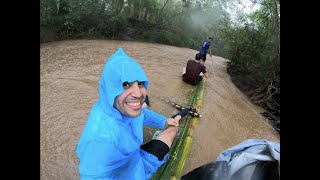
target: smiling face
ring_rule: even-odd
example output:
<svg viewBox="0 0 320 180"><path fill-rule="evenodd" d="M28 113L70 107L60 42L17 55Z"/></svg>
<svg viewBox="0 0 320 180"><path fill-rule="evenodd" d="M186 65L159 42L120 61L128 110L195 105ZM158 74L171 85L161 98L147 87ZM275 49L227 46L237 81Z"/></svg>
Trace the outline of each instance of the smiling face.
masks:
<svg viewBox="0 0 320 180"><path fill-rule="evenodd" d="M121 114L126 115L132 117L136 117L140 115L142 106L144 102L144 98L146 97L146 89L143 82L139 82L135 81L130 83L126 82L123 83L124 91L123 93L116 97L114 104L115 107Z"/></svg>

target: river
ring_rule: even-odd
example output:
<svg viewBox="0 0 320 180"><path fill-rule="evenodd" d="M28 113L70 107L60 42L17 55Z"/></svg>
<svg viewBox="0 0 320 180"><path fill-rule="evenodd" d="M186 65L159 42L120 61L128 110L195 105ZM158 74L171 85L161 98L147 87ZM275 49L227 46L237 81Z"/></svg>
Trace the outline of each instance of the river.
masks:
<svg viewBox="0 0 320 180"><path fill-rule="evenodd" d="M78 168L79 161L75 152L76 146L91 108L98 97L99 80L105 63L111 55L121 47L130 56L139 62L145 70L149 80L149 88L148 92L152 110L169 117L177 112L172 106L156 97L162 96L184 106L187 101L186 97L192 88L192 86L183 82L181 78L183 67L189 59L194 59L196 51L191 49L152 43L125 41L99 40L67 40L40 44L40 118L40 178L46 180L79 179ZM206 65L209 75L205 85L203 102L201 111L202 117L195 129L191 150L184 169L184 174L204 164L214 161L220 152L245 140L254 138L280 142L280 136L260 113L264 110L252 104L244 94L233 85L226 71L226 59L216 56L207 57ZM144 127L145 140L152 136L155 128Z"/></svg>

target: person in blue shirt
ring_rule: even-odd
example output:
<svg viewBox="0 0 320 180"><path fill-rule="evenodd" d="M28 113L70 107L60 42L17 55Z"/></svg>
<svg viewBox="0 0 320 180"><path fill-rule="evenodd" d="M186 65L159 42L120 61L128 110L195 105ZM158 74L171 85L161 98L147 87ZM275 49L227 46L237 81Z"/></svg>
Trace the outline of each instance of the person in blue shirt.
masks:
<svg viewBox="0 0 320 180"><path fill-rule="evenodd" d="M92 108L83 130L76 149L76 153L79 159L79 172L81 180L98 179L143 180L151 178L158 168L168 160L168 153L174 139L179 129L179 120L189 112L181 111L175 116L168 118L149 109L142 107L146 96L149 83L146 75L140 64L130 57L126 55L122 48L119 48L117 52L113 54L105 64L99 83L99 95L98 99ZM156 138L143 145L143 126L152 126L160 129L164 129Z"/></svg>
<svg viewBox="0 0 320 180"><path fill-rule="evenodd" d="M213 37L209 37L207 42L206 40L202 45L199 51L200 56L201 54L201 60L202 58L201 64L205 65L204 64L206 60L206 56L209 50L209 54L211 58L212 56L211 49L211 45L213 41Z"/></svg>

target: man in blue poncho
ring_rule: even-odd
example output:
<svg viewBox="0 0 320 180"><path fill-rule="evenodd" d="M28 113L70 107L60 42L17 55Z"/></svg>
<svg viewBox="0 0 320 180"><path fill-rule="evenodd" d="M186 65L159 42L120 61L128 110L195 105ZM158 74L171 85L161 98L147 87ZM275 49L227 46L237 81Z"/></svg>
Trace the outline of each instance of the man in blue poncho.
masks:
<svg viewBox="0 0 320 180"><path fill-rule="evenodd" d="M101 76L99 90L99 98L92 108L77 146L76 152L80 161L79 167L80 179L135 179L140 180L149 179L161 165L167 161L168 157L168 152L179 129L179 120L189 112L182 111L172 118L168 118L151 110L142 107L147 92L148 84L148 80L145 73L140 65L133 59L125 54L122 48L112 55L106 63ZM153 140L143 145L143 126L151 126L165 130L161 133Z"/></svg>

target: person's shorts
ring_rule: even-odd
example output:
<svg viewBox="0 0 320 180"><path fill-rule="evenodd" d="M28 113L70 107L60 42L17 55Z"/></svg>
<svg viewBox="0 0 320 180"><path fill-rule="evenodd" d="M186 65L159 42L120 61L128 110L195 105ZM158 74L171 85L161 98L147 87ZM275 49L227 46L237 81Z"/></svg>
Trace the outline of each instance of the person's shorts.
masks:
<svg viewBox="0 0 320 180"><path fill-rule="evenodd" d="M197 84L201 83L199 82L204 78L201 76L199 76Z"/></svg>
<svg viewBox="0 0 320 180"><path fill-rule="evenodd" d="M206 59L206 54L199 54L201 55L201 58L204 62Z"/></svg>
<svg viewBox="0 0 320 180"><path fill-rule="evenodd" d="M188 83L186 76L186 74L185 72L182 76L182 80L187 83Z"/></svg>
<svg viewBox="0 0 320 180"><path fill-rule="evenodd" d="M194 86L198 85L203 78L203 77L199 75L197 82L193 83L188 81L185 75L186 74L183 74L182 79L183 81Z"/></svg>
<svg viewBox="0 0 320 180"><path fill-rule="evenodd" d="M141 149L156 156L160 162L161 161L162 161L167 153L169 152L169 146L162 141L157 139L154 139L149 142L141 146Z"/></svg>

